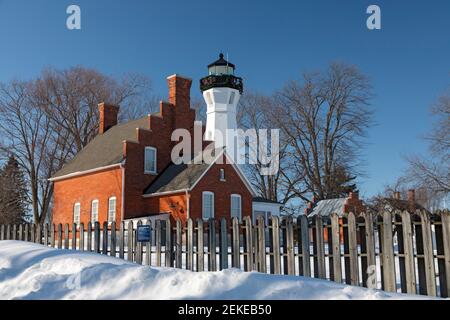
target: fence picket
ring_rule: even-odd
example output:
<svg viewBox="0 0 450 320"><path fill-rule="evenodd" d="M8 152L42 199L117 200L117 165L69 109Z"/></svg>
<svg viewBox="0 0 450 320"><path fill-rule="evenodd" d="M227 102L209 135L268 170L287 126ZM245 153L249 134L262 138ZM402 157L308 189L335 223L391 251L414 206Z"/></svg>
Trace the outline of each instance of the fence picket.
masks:
<svg viewBox="0 0 450 320"><path fill-rule="evenodd" d="M322 218L319 214L315 218L316 231L317 261L317 273L319 278L321 279L325 279L326 277L325 259L324 250L324 231Z"/></svg>
<svg viewBox="0 0 450 320"><path fill-rule="evenodd" d="M95 222L94 225L94 252L96 253L100 253L100 226L99 222Z"/></svg>
<svg viewBox="0 0 450 320"><path fill-rule="evenodd" d="M6 240L5 229L5 225L1 225L0 228L0 240Z"/></svg>
<svg viewBox="0 0 450 320"><path fill-rule="evenodd" d="M92 223L90 222L88 222L87 229L87 250L88 252L92 252L92 231L93 233L92 227Z"/></svg>
<svg viewBox="0 0 450 320"><path fill-rule="evenodd" d="M165 238L166 236L165 245L165 266L168 267L172 267L174 266L173 262L174 262L173 256L172 235L172 229L170 219L166 220L166 233Z"/></svg>
<svg viewBox="0 0 450 320"><path fill-rule="evenodd" d="M357 234L356 223L356 219L355 214L351 212L348 216L348 221L349 243L350 265L351 284L355 286L359 284L359 280L358 259Z"/></svg>
<svg viewBox="0 0 450 320"><path fill-rule="evenodd" d="M299 218L300 224L300 230L301 248L302 246L301 255L301 263L302 269L301 267L302 273L299 275L302 275L306 277L310 277L311 275L310 252L310 239L308 227L308 220L306 216L307 215L303 215ZM300 265L300 260L299 263Z"/></svg>
<svg viewBox="0 0 450 320"><path fill-rule="evenodd" d="M235 268L240 268L240 231L239 220L236 216L232 220L232 246L233 244L232 251L232 267Z"/></svg>
<svg viewBox="0 0 450 320"><path fill-rule="evenodd" d="M441 212L441 216L443 236L443 244L444 258L445 270L446 278L447 296L449 295L450 287L450 213L448 210L444 210L446 211Z"/></svg>
<svg viewBox="0 0 450 320"><path fill-rule="evenodd" d="M161 220L156 220L155 223L155 231L156 259L156 266L160 267L162 263L161 259L162 251L162 229Z"/></svg>
<svg viewBox="0 0 450 320"><path fill-rule="evenodd" d="M244 246L244 270L247 271L251 271L254 269L253 258L253 241L252 222L251 217L245 215L244 220L245 227Z"/></svg>
<svg viewBox="0 0 450 320"><path fill-rule="evenodd" d="M418 211L422 221L422 229L423 241L424 253L426 281L427 295L432 296L436 296L436 280L434 260L433 245L431 225L430 220L430 216L424 210Z"/></svg>
<svg viewBox="0 0 450 320"><path fill-rule="evenodd" d="M271 246L270 250L271 254L270 263L270 272L273 274L281 274L281 267L280 244L280 227L279 218L276 216L272 216L270 220L271 228L270 242Z"/></svg>
<svg viewBox="0 0 450 320"><path fill-rule="evenodd" d="M382 226L382 239L383 243L382 248L382 258L383 272L382 274L383 278L384 290L392 292L396 292L395 266L394 262L393 241L392 215L389 211L384 211L382 215L383 219Z"/></svg>
<svg viewBox="0 0 450 320"><path fill-rule="evenodd" d="M194 231L193 222L191 218L190 217L187 221L186 243L187 247L186 267L188 271L189 270L193 271L194 269Z"/></svg>
<svg viewBox="0 0 450 320"><path fill-rule="evenodd" d="M108 222L105 221L103 224L102 233L102 254L107 255L108 253Z"/></svg>
<svg viewBox="0 0 450 320"><path fill-rule="evenodd" d="M49 227L48 223L45 223L44 225L43 234L44 232L43 237L43 244L46 246L48 246L48 227ZM19 231L21 234L21 227L20 225ZM22 235L19 236L22 237Z"/></svg>
<svg viewBox="0 0 450 320"><path fill-rule="evenodd" d="M57 229L58 235L58 243L57 245L58 249L62 249L62 242L63 238L62 225L60 222L58 225L58 231Z"/></svg>
<svg viewBox="0 0 450 320"><path fill-rule="evenodd" d="M14 224L12 228L12 240L17 240L17 225Z"/></svg>
<svg viewBox="0 0 450 320"><path fill-rule="evenodd" d="M20 224L19 227L19 231L18 229L19 234L18 235L18 239L19 241L23 241L23 224Z"/></svg>
<svg viewBox="0 0 450 320"><path fill-rule="evenodd" d="M36 226L35 224L31 224L30 233L30 242L35 242L36 240ZM11 236L11 231L9 231L9 236Z"/></svg>
<svg viewBox="0 0 450 320"><path fill-rule="evenodd" d="M208 253L209 251L208 260L208 271L215 271L217 270L216 247L216 231L215 220L213 219L209 219L208 222Z"/></svg>
<svg viewBox="0 0 450 320"><path fill-rule="evenodd" d="M52 223L50 226L50 244L52 248L55 248L55 225Z"/></svg>
<svg viewBox="0 0 450 320"><path fill-rule="evenodd" d="M175 267L181 269L182 267L182 224L181 220L177 220L176 223L176 238L175 247L176 245L175 251ZM199 230L199 235L202 235Z"/></svg>
<svg viewBox="0 0 450 320"><path fill-rule="evenodd" d="M76 250L77 248L77 225L78 224L74 223L72 225L72 247L71 245L72 250Z"/></svg>
<svg viewBox="0 0 450 320"><path fill-rule="evenodd" d="M80 228L79 226L80 231L79 236L79 247L80 251L84 251L85 249L85 234L84 223L80 223Z"/></svg>
<svg viewBox="0 0 450 320"><path fill-rule="evenodd" d="M116 257L117 239L116 227L116 223L114 220L111 224L110 239L110 256L115 257Z"/></svg>
<svg viewBox="0 0 450 320"><path fill-rule="evenodd" d="M134 231L133 222L131 221L129 221L127 227L127 260L131 262L135 261L134 260L134 242L135 244L133 237L134 239Z"/></svg>
<svg viewBox="0 0 450 320"><path fill-rule="evenodd" d="M262 273L266 273L267 264L266 259L266 253L265 232L265 218L262 216L258 216L257 221L256 232L257 230L256 246L257 250L256 252L256 256L258 256L258 271Z"/></svg>
<svg viewBox="0 0 450 320"><path fill-rule="evenodd" d="M153 237L152 221L149 219L147 219L146 223L150 228L150 241L146 242L146 259L145 264L149 266L153 265L152 264L152 235Z"/></svg>
<svg viewBox="0 0 450 320"><path fill-rule="evenodd" d="M134 242L136 246L135 257L135 262L138 264L142 264L143 248L142 242L138 242L137 240L137 236L136 235L136 239ZM142 221L140 219L137 223L137 228L142 225Z"/></svg>
<svg viewBox="0 0 450 320"><path fill-rule="evenodd" d="M123 220L120 224L119 239L119 257L120 259L124 259L125 255L125 223Z"/></svg>
<svg viewBox="0 0 450 320"><path fill-rule="evenodd" d="M406 292L410 294L416 294L416 290L415 267L414 262L413 239L413 232L411 221L411 217L408 211L403 211L401 214L402 223L403 241L404 256L405 268Z"/></svg>
<svg viewBox="0 0 450 320"><path fill-rule="evenodd" d="M334 212L331 216L332 242L333 267L333 271L334 281L338 283L342 283L342 275L341 254L341 250L340 231L339 216Z"/></svg>
<svg viewBox="0 0 450 320"><path fill-rule="evenodd" d="M223 217L220 221L220 235L219 254L219 258L220 270L227 269L228 267L228 231L227 220Z"/></svg>

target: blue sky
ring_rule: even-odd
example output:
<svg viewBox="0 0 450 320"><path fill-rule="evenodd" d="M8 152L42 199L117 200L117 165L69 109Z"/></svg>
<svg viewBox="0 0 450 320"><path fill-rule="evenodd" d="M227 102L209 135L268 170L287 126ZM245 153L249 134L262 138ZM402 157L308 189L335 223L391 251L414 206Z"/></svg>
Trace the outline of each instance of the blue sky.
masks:
<svg viewBox="0 0 450 320"><path fill-rule="evenodd" d="M422 1L374 1L356 0L274 1L234 0L226 1L200 0L182 1L106 0L0 0L0 82L15 78L24 79L34 77L46 66L65 68L76 65L93 67L113 76L131 72L143 73L151 78L155 94L167 97L166 77L174 72L194 78L193 94L198 95L197 81L206 73L206 65L214 60L220 51L228 53L231 61L237 65L239 75L243 77L247 88L263 93L270 93L280 88L288 79L298 79L302 71L324 69L331 61L341 61L357 65L372 80L375 96L373 103L376 125L369 132L370 145L365 151L367 178L360 181L360 192L366 196L373 195L402 173L405 167L403 156L412 153L425 153L427 149L420 136L430 130L432 123L428 107L450 86L450 0ZM82 12L82 31L70 31L66 29L66 8L71 4L80 5ZM366 8L371 4L380 5L382 14L382 30L370 31L366 28Z"/></svg>

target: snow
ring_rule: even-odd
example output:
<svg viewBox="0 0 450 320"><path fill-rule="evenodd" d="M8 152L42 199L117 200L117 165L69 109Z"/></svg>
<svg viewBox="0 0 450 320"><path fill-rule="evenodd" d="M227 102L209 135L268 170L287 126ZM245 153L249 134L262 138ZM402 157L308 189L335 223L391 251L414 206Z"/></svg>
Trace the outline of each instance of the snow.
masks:
<svg viewBox="0 0 450 320"><path fill-rule="evenodd" d="M15 241L0 241L0 299L202 299L214 299L259 300L268 299L422 299L428 297L418 296L411 296L337 284L329 281L295 276L270 275L253 272L248 273L235 269L231 269L218 272L195 272L170 268L153 268L142 266L119 259L98 254L67 250L58 250L31 243Z"/></svg>

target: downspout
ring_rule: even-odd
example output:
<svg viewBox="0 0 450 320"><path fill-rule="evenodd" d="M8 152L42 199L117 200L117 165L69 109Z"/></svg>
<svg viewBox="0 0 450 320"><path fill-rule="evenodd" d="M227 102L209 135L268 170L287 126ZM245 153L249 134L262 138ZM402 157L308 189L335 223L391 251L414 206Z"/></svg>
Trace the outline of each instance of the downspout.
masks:
<svg viewBox="0 0 450 320"><path fill-rule="evenodd" d="M122 183L121 202L121 224L124 220L124 216L125 200L125 193L124 195L125 187L125 164L126 160L124 159L120 164L120 166L122 174Z"/></svg>

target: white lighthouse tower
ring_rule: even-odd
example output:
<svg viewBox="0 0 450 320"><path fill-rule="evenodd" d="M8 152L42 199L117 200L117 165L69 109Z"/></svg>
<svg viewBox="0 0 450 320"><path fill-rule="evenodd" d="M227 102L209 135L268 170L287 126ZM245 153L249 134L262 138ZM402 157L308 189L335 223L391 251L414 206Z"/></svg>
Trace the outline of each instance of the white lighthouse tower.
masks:
<svg viewBox="0 0 450 320"><path fill-rule="evenodd" d="M235 65L225 60L223 54L220 54L219 59L208 66L208 76L200 80L200 88L203 93L204 99L207 105L207 116L205 136L205 140L214 141L217 148L222 147L226 147L230 153L234 153L234 138L237 127L236 113L237 105L243 92L243 83L241 78L235 76Z"/></svg>

